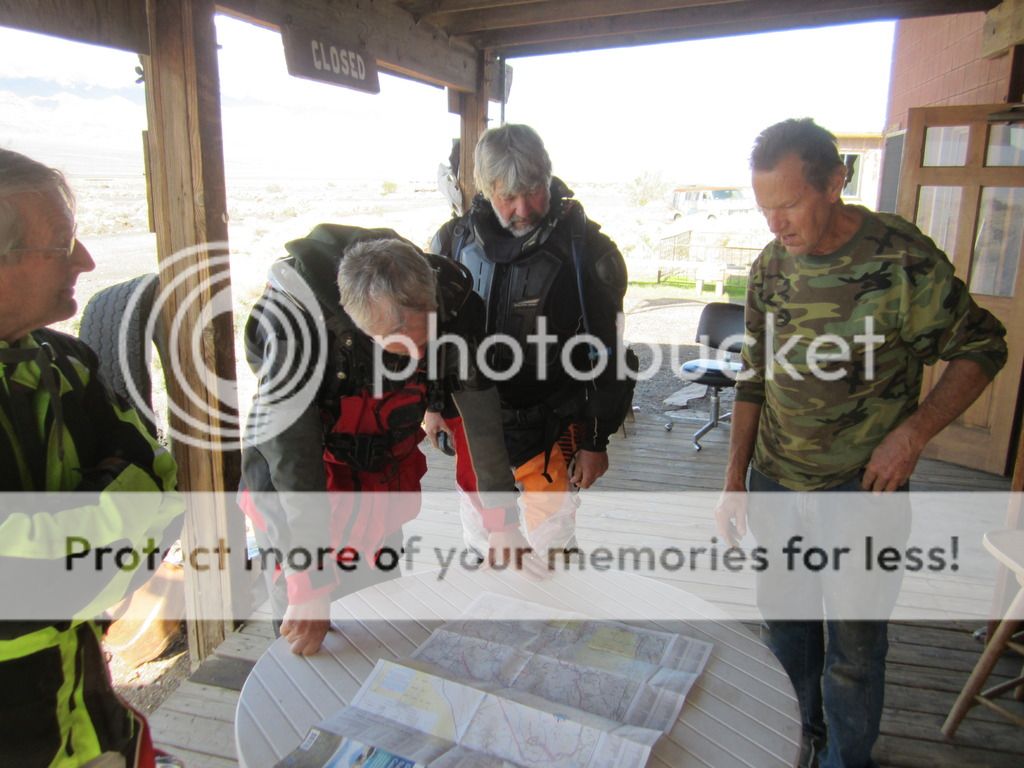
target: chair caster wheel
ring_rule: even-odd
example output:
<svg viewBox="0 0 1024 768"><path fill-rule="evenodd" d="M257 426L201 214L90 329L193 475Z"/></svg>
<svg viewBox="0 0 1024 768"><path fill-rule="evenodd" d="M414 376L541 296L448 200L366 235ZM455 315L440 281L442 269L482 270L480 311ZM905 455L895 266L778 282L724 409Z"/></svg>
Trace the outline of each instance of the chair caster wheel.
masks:
<svg viewBox="0 0 1024 768"><path fill-rule="evenodd" d="M696 451L698 452L702 450L702 446L696 443L694 443L695 452Z"/></svg>
<svg viewBox="0 0 1024 768"><path fill-rule="evenodd" d="M665 423L664 428L666 432L671 432L673 428L674 424L673 422L667 422L669 423Z"/></svg>

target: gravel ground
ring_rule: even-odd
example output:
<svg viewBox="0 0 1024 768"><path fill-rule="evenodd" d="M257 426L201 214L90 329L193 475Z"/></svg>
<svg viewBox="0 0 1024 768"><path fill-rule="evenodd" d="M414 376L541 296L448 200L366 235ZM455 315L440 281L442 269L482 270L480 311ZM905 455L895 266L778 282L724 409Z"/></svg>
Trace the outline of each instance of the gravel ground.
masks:
<svg viewBox="0 0 1024 768"><path fill-rule="evenodd" d="M152 714L178 687L191 674L184 625L180 634L171 646L158 659L135 666L128 664L118 655L108 650L109 664L115 687L119 695L135 708L146 715Z"/></svg>
<svg viewBox="0 0 1024 768"><path fill-rule="evenodd" d="M630 286L625 303L626 320L624 336L638 354L642 371L654 371L650 377L643 376L637 383L634 395L634 411L639 414L660 415L680 407L665 405L665 400L687 386L677 375L682 363L703 354L695 342L698 320L704 305L710 301L721 301L708 291L699 296L693 291L666 287L644 287ZM690 384L683 396L701 397L705 388ZM692 402L689 407L700 409L701 402ZM655 358L660 358L660 365L656 365Z"/></svg>

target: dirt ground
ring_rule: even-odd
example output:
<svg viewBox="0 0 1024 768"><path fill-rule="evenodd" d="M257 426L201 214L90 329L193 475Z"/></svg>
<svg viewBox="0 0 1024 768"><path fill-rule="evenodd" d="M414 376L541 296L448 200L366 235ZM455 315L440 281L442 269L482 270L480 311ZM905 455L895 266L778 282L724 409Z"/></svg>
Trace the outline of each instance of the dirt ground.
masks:
<svg viewBox="0 0 1024 768"><path fill-rule="evenodd" d="M630 286L625 299L625 340L639 354L641 375L634 393L634 410L639 413L656 414L665 411L664 400L684 386L677 374L683 362L699 355L695 341L697 324L701 310L706 302L716 300L712 292L707 292L699 297L695 292L675 288L650 286ZM662 364L657 365L658 356Z"/></svg>
<svg viewBox="0 0 1024 768"><path fill-rule="evenodd" d="M152 714L178 687L190 674L189 656L185 637L184 626L174 643L158 659L136 666L132 666L116 653L108 652L111 673L117 693L136 709L147 715Z"/></svg>

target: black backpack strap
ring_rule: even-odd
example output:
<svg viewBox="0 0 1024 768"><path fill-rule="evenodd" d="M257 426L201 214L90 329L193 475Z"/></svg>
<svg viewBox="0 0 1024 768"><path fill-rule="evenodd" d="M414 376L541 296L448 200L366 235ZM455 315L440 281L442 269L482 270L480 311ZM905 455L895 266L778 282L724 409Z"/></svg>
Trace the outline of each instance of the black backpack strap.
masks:
<svg viewBox="0 0 1024 768"><path fill-rule="evenodd" d="M34 392L7 377L5 390L0 393L0 405L14 432L12 439L17 441L17 448L10 446L10 451L20 450L32 484L30 488L22 488L16 461L11 465L16 484L6 490L45 490L46 462L46 449L38 430L33 402ZM26 362L36 362L41 368L49 364L44 358L46 353L40 349L2 349L0 353L0 362L12 370ZM51 402L56 403L59 396L50 391Z"/></svg>
<svg viewBox="0 0 1024 768"><path fill-rule="evenodd" d="M0 491L9 492L24 490L21 476L19 471L15 447L4 431L0 429ZM0 387L0 406L11 425L12 429L17 429L10 414L12 407L6 389ZM12 440L15 435L11 435Z"/></svg>
<svg viewBox="0 0 1024 768"><path fill-rule="evenodd" d="M570 242L572 261L575 272L578 294L581 308L584 330L589 335L591 331L585 298L583 279L583 264L586 229L586 216L581 206L577 205L572 205L568 214L570 229Z"/></svg>
<svg viewBox="0 0 1024 768"><path fill-rule="evenodd" d="M89 346L77 338L47 329L36 334L40 341L45 340L54 353L54 363L71 385L71 390L62 397L64 425L70 434L78 456L78 471L86 478L103 459L114 457L133 464L147 473L158 487L162 487L163 481L153 469L153 449L147 431L122 420L117 411L132 411L132 404L115 393L104 380L97 357ZM88 369L88 379L84 380L72 360L79 360Z"/></svg>
<svg viewBox="0 0 1024 768"><path fill-rule="evenodd" d="M80 433L75 424L88 409L82 407L85 385L68 356L73 355L94 368L99 364L87 346L70 336L46 329L42 329L32 334L38 348L11 348L0 350L0 361L13 369L23 363L34 363L39 369L39 385L47 393L49 400L43 434L49 434L50 428L55 428L58 456L63 459L64 450L63 435L65 428L70 430L73 438ZM34 399L36 392L19 385L8 378L2 397L2 405L13 428L33 483L33 490L45 490L47 462L47 451L35 419ZM72 390L69 396L62 396L60 382L54 372L54 366L68 382ZM7 446L10 452L14 450L14 446Z"/></svg>
<svg viewBox="0 0 1024 768"><path fill-rule="evenodd" d="M89 346L77 338L48 329L44 329L34 334L39 342L52 350L51 360L71 386L71 391L60 398L62 427L67 429L75 445L81 467L88 468L100 460L94 447L99 445L99 440L107 436L106 429L97 427L98 420L107 418L115 404L124 405L111 389L104 384L100 373L98 358ZM80 361L88 369L88 381L83 379L72 359ZM57 418L57 408L51 410L52 417ZM100 404L93 400L100 398L107 402ZM62 447L62 440L58 439L58 445Z"/></svg>
<svg viewBox="0 0 1024 768"><path fill-rule="evenodd" d="M54 351L50 358L75 391L84 391L86 384L82 379L77 369L71 361L71 358L76 358L90 370L90 378L94 377L99 368L98 360L92 349L85 343L71 336L47 329L43 329L33 334L41 345L47 345Z"/></svg>
<svg viewBox="0 0 1024 768"><path fill-rule="evenodd" d="M452 237L452 242L450 254L452 259L457 261L467 238L469 231L467 220L463 218L457 221L453 228Z"/></svg>

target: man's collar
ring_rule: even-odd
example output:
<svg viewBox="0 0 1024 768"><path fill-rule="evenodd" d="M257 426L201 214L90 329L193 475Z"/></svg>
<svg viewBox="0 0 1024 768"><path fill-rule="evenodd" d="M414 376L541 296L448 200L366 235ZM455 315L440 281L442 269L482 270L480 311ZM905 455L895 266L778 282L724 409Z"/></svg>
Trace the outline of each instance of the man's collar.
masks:
<svg viewBox="0 0 1024 768"><path fill-rule="evenodd" d="M481 191L474 196L470 214L478 235L501 235L511 240L521 240L524 248L529 248L545 241L556 225L565 217L575 204L574 193L560 178L553 176L550 185L550 201L547 214L538 226L523 235L515 236L502 226L495 213L492 205Z"/></svg>
<svg viewBox="0 0 1024 768"><path fill-rule="evenodd" d="M39 345L32 334L27 334L12 342L0 339L0 349L36 349Z"/></svg>

